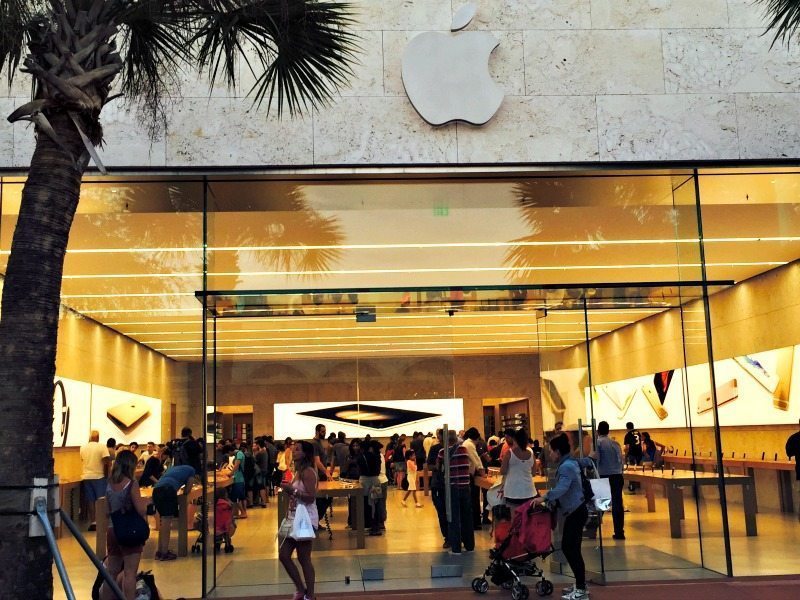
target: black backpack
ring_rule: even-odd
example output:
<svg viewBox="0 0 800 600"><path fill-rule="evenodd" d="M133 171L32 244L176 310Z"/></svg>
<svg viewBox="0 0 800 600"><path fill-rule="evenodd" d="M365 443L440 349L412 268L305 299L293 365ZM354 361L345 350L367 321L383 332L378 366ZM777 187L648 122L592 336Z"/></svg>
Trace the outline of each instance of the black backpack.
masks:
<svg viewBox="0 0 800 600"><path fill-rule="evenodd" d="M189 465L190 463L187 446L187 440L181 439L177 439L172 442L173 452L173 465L177 466L180 465Z"/></svg>

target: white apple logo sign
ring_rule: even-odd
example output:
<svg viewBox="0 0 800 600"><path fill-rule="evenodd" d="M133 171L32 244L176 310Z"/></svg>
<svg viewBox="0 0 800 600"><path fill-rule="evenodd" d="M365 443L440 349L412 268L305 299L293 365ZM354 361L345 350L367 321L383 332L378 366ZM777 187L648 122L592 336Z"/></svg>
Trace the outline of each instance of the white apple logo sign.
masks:
<svg viewBox="0 0 800 600"><path fill-rule="evenodd" d="M425 32L412 39L404 53L402 63L402 80L411 103L423 119L432 125L436 126L455 121L463 121L475 125L483 125L494 116L502 104L504 92L491 76L488 67L489 57L500 42L491 32L477 31L451 35L435 32ZM468 25L476 15L477 7L473 2L456 11L450 31L458 31Z"/></svg>

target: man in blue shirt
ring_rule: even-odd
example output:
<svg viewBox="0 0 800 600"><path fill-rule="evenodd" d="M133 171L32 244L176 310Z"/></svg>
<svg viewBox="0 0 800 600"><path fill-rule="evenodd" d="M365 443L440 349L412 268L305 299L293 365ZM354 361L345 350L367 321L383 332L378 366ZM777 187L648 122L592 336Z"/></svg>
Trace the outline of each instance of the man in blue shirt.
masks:
<svg viewBox="0 0 800 600"><path fill-rule="evenodd" d="M614 529L613 540L624 540L624 517L623 494L624 483L622 450L619 444L608 436L609 432L609 425L606 421L602 421L598 424L597 431L598 436L596 444L596 449L592 456L597 462L597 469L600 477L609 479L612 503L612 513Z"/></svg>
<svg viewBox="0 0 800 600"><path fill-rule="evenodd" d="M196 479L196 472L193 466L187 465L171 466L161 477L153 488L153 503L160 516L158 547L155 557L156 560L165 561L174 560L178 557L169 550L169 544L172 521L175 516L186 517L178 514L178 502L177 498L178 492L182 487L193 485Z"/></svg>

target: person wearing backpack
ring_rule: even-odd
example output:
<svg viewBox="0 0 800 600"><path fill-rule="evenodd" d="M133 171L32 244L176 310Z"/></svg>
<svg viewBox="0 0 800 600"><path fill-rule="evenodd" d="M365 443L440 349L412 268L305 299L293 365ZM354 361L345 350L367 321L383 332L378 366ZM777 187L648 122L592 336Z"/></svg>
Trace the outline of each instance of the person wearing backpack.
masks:
<svg viewBox="0 0 800 600"><path fill-rule="evenodd" d="M590 598L586 588L585 565L581 550L583 530L588 518L581 468L579 462L571 456L570 442L566 435L558 435L550 441L550 459L557 467L554 487L544 495L533 499L534 504L539 505L545 502L552 507L557 507L559 514L564 520L561 549L575 577L574 587L566 589L562 599L566 600L585 600Z"/></svg>

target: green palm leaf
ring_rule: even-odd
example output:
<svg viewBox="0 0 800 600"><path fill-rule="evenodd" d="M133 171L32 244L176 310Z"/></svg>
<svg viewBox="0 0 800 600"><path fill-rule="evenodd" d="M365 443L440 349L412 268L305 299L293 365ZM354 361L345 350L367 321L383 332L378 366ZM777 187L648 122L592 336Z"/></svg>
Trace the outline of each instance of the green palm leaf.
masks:
<svg viewBox="0 0 800 600"><path fill-rule="evenodd" d="M758 3L764 5L769 21L768 30L774 30L775 34L773 41L773 46L779 41L788 44L796 34L800 25L800 0L757 0Z"/></svg>
<svg viewBox="0 0 800 600"><path fill-rule="evenodd" d="M208 69L212 83L223 79L231 87L236 86L239 61L243 61L256 77L256 83L250 91L257 106L266 100L268 109L274 105L279 115L287 108L292 115L325 104L347 81L352 72L350 65L358 48L357 37L345 29L353 24L349 3L323 0L255 0L248 2L229 0L196 1L198 29L194 38L199 43L198 62L200 67Z"/></svg>

